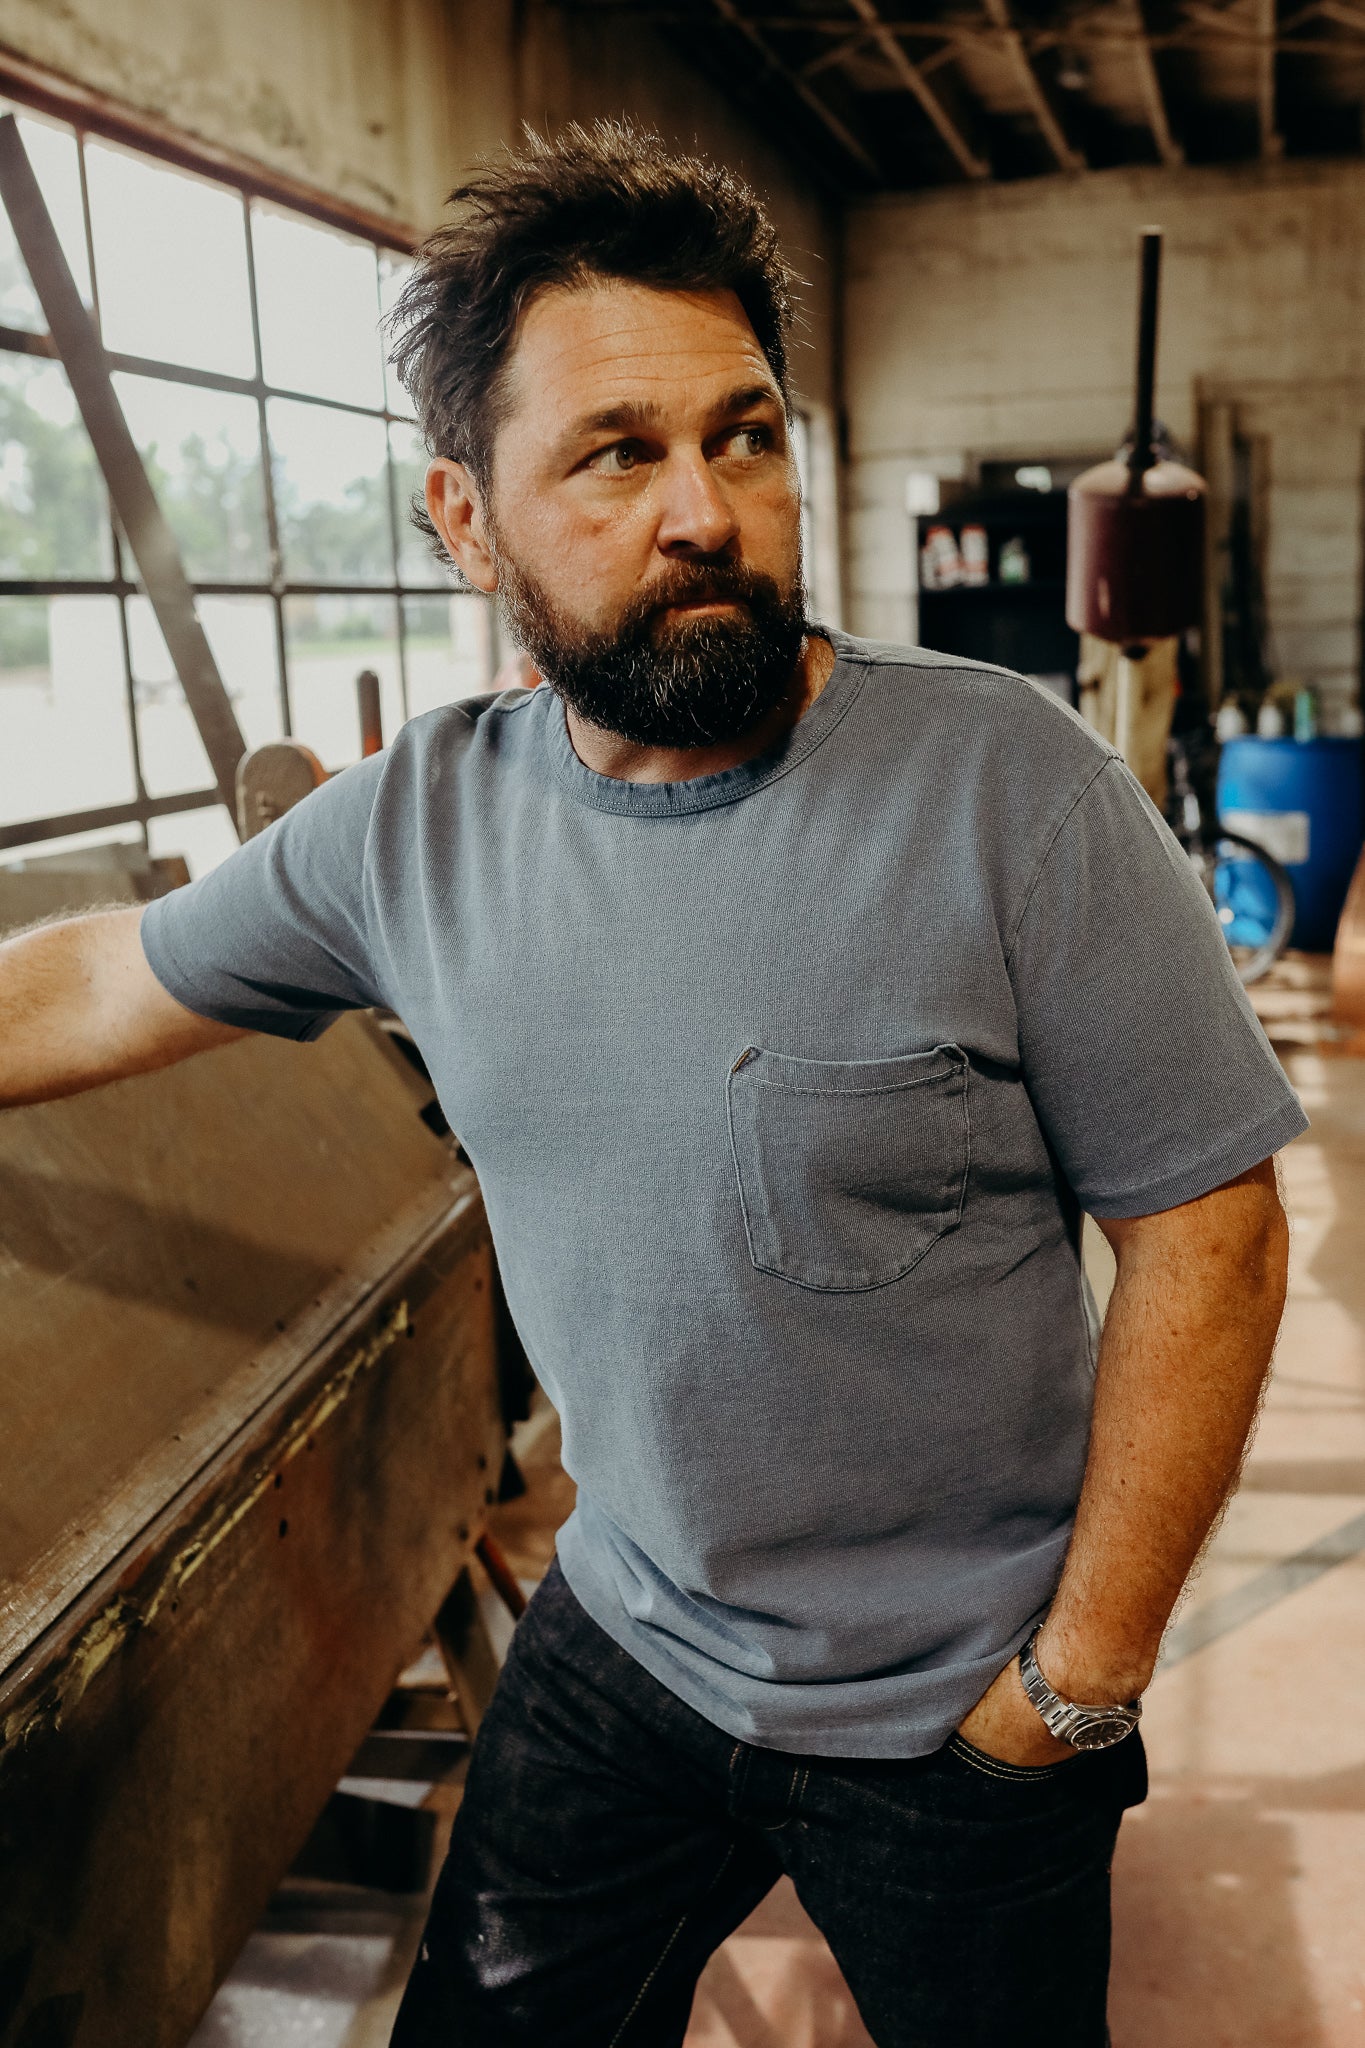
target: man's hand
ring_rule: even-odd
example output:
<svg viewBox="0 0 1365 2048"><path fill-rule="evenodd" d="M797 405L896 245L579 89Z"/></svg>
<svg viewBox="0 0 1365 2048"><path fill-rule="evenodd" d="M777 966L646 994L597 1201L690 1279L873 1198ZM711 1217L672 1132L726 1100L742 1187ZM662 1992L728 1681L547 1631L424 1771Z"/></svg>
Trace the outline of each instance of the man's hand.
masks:
<svg viewBox="0 0 1365 2048"><path fill-rule="evenodd" d="M1054 1737L1023 1690L1017 1656L1000 1674L960 1726L959 1733L975 1747L996 1758L1018 1766L1044 1766L1078 1754L1072 1746Z"/></svg>
<svg viewBox="0 0 1365 2048"><path fill-rule="evenodd" d="M143 953L139 931L141 907L105 911L41 926L0 943L0 1109L72 1094L124 1077L158 1068L247 1034L194 1014L174 1000L154 976Z"/></svg>
<svg viewBox="0 0 1365 2048"><path fill-rule="evenodd" d="M1117 1276L1101 1343L1091 1437L1083 1486L1062 1578L1035 1647L1040 1669L1059 1696L1088 1706L1129 1702L1149 1683L1171 1611L1236 1480L1256 1412L1284 1302L1288 1233L1271 1159L1211 1193L1176 1209L1143 1217L1098 1220L1116 1254ZM998 1678L961 1725L964 1739L1010 1763L1047 1763L1075 1752L1052 1737L1022 1689L1016 1659Z"/></svg>

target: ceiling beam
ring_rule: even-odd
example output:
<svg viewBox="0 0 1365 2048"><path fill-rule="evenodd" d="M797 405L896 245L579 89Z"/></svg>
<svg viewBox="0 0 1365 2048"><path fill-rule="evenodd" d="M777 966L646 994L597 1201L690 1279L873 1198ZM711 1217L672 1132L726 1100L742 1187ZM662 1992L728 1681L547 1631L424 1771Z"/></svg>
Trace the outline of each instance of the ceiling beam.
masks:
<svg viewBox="0 0 1365 2048"><path fill-rule="evenodd" d="M1165 101L1147 33L1142 0L1131 0L1137 33L1134 45L1134 59L1145 116L1161 161L1167 165L1178 165L1184 162L1184 152L1173 136L1170 128Z"/></svg>
<svg viewBox="0 0 1365 2048"><path fill-rule="evenodd" d="M1085 158L1071 147L1030 59L1023 37L1012 17L1009 0L984 0L992 24L1001 34L1001 41L1027 99L1031 111L1059 169L1070 172L1087 169Z"/></svg>
<svg viewBox="0 0 1365 2048"><path fill-rule="evenodd" d="M904 50L881 16L874 0L848 0L852 10L863 24L899 81L914 97L966 177L976 180L990 178L990 165L975 152L935 92L908 58Z"/></svg>
<svg viewBox="0 0 1365 2048"><path fill-rule="evenodd" d="M1033 54L1056 46L1124 48L1144 40L1151 51L1224 48L1240 45L1255 49L1262 45L1262 32L1239 5L1233 13L1200 5L1198 0L1185 0L1182 25L1161 32L1139 31L1128 17L1073 19L1064 29L1035 27L1023 34L1026 50ZM934 63L960 49L1000 55L1008 34L986 23L881 18L879 24L895 39L923 39L935 42ZM1319 17L1365 35L1365 5L1352 5L1349 0L1313 0L1279 21L1274 45L1279 54L1334 55L1334 45L1295 37L1295 30ZM846 13L839 16L760 14L744 17L747 26L763 34L806 34L838 38L848 51L866 44L872 37L853 29ZM558 0L575 12L609 19L629 12L632 20L656 26L697 30L697 14L679 7L627 4L597 5ZM797 68L799 75L817 74L833 57L831 51ZM916 60L921 71L929 60Z"/></svg>
<svg viewBox="0 0 1365 2048"><path fill-rule="evenodd" d="M759 29L739 11L733 0L712 0L716 11L729 26L746 38L772 74L779 78L836 140L847 155L880 186L885 183L884 172L864 146L823 100L795 73L782 61Z"/></svg>
<svg viewBox="0 0 1365 2048"><path fill-rule="evenodd" d="M1283 139L1277 128L1276 76L1277 0L1255 0L1257 21L1257 106L1260 152L1263 160L1276 161L1283 153Z"/></svg>

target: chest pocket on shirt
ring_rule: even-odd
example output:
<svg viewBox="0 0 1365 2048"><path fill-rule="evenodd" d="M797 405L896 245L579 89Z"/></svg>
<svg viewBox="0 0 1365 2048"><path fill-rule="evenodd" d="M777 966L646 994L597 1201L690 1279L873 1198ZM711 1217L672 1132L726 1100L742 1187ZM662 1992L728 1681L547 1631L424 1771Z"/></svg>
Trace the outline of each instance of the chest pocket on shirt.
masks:
<svg viewBox="0 0 1365 2048"><path fill-rule="evenodd" d="M750 1254L755 1268L821 1291L859 1291L883 1286L906 1275L961 1217L969 1160L968 1061L961 1048L947 1043L930 1051L887 1059L841 1063L797 1058L757 1048L750 1048L729 1073L728 1102L732 1145Z"/></svg>

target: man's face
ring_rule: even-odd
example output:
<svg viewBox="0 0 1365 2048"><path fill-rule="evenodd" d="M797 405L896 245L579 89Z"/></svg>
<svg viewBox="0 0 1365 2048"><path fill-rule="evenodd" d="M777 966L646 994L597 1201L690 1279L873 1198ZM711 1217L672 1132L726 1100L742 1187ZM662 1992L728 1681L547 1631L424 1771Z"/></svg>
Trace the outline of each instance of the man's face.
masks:
<svg viewBox="0 0 1365 2048"><path fill-rule="evenodd" d="M461 567L479 587L496 590L513 634L581 717L643 745L687 747L740 736L773 709L790 685L802 638L799 487L779 388L738 300L729 292L683 293L605 282L545 291L528 307L511 353L487 499L481 503L459 464L433 464L435 496L446 511L459 491L473 498L464 526L450 533Z"/></svg>

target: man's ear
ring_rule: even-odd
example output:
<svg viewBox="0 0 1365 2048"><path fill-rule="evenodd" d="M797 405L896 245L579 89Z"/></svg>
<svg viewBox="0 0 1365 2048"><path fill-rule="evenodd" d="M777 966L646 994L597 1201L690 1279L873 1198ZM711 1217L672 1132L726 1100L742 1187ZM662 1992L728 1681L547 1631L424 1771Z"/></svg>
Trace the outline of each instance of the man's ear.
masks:
<svg viewBox="0 0 1365 2048"><path fill-rule="evenodd" d="M472 587L491 594L497 587L497 570L487 537L480 493L467 466L448 458L434 458L427 469L424 494L428 513L455 564Z"/></svg>

